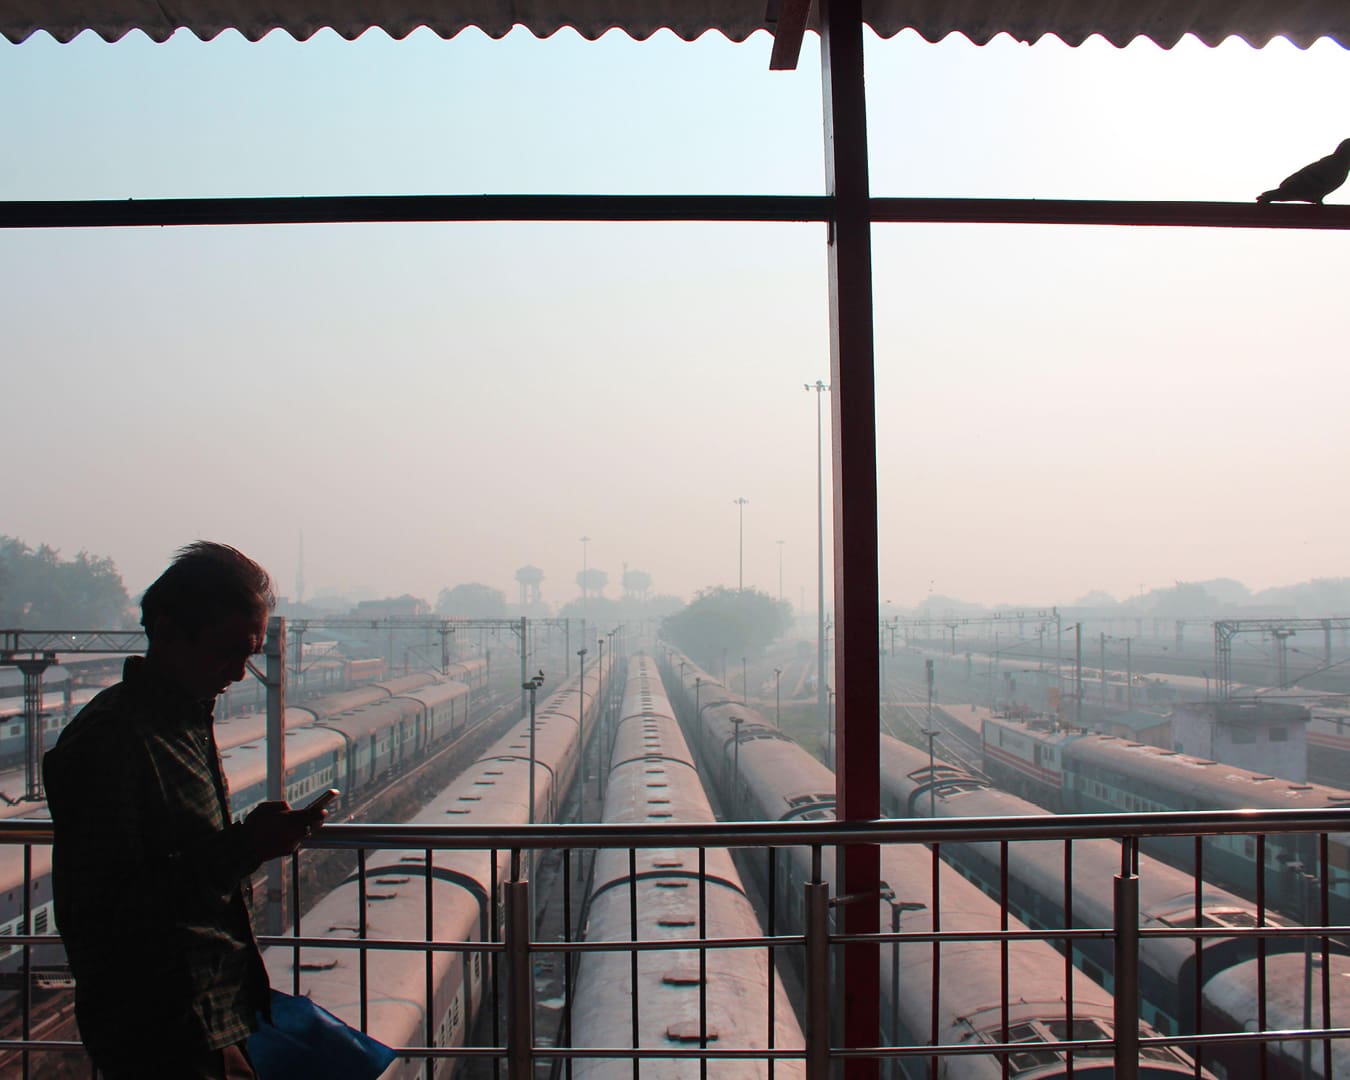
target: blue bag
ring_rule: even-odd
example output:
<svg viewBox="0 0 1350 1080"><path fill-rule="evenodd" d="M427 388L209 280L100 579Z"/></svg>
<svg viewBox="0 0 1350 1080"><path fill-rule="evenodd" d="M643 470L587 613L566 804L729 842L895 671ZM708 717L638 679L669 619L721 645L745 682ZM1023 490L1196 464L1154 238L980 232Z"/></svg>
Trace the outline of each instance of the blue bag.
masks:
<svg viewBox="0 0 1350 1080"><path fill-rule="evenodd" d="M367 1035L353 1028L303 996L297 997L271 989L271 1021L259 1014L259 1028L248 1038L247 1051L259 1080L376 1080L398 1056L393 1050Z"/></svg>

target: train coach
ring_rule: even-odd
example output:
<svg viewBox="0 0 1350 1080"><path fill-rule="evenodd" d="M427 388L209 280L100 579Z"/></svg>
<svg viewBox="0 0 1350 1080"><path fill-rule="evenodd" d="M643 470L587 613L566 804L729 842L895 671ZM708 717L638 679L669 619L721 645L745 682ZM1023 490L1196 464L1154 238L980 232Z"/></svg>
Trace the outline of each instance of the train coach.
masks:
<svg viewBox="0 0 1350 1080"><path fill-rule="evenodd" d="M303 918L297 930L306 938L330 939L333 948L273 946L264 955L274 987L295 989L392 1047L428 1046L441 1048L465 1045L479 1007L493 994L492 965L473 944L501 940L502 910L493 888L510 877L507 851L422 851L381 851L367 857L365 879L354 875L322 899ZM416 825L466 824L523 825L532 820L528 799L531 760L528 751L530 721L522 719L410 822ZM609 661L587 666L584 693L576 676L547 697L535 718L535 822L555 821L565 794L578 778L584 747L593 729ZM450 1077L463 1059L455 1056L408 1057L398 1059L384 1075L384 1080ZM369 948L363 961L355 949L341 947L358 939L423 941L429 932L435 941L467 943L464 951Z"/></svg>
<svg viewBox="0 0 1350 1080"><path fill-rule="evenodd" d="M1256 1026L1259 1017L1257 967L1264 962L1266 995L1265 1028L1272 1030L1303 1028L1304 940L1296 937L1267 938L1262 962L1254 939L1207 937L1198 953L1194 939L1144 936L1139 944L1139 975L1142 1015L1163 1033L1244 1031ZM1099 928L1113 926L1113 881L1121 866L1121 846L1114 840L1086 839L1072 843L1070 866L1060 840L1008 844L1007 866L1009 907L1029 926L1049 930L1066 928L1066 902L1071 903L1074 927ZM889 817L1008 817L1044 815L1044 810L936 758L932 768L928 752L882 735L882 809ZM1140 926L1164 929L1197 926L1195 885L1191 874L1141 854L1138 867ZM1208 928L1252 928L1262 917L1254 904L1224 889L1206 885L1201 889L1198 925ZM993 896L1003 888L1000 845L953 842L941 845L943 854ZM1083 938L1074 949L1074 963L1110 990L1114 963L1111 940ZM1217 1044L1203 1054L1221 1076L1245 1077L1254 1055L1251 1048L1235 1044ZM1271 1044L1269 1077L1302 1076L1299 1044ZM1333 1075L1350 1075L1350 1044L1338 1039L1332 1043ZM1338 990L1350 973L1350 959L1339 950L1331 954L1330 984ZM1313 1048L1314 1076L1324 1076L1322 1047ZM1336 994L1335 1014L1350 1008L1350 995ZM1065 900L1065 875L1071 882L1071 895ZM1267 913L1266 925L1284 925ZM1321 1016L1319 993L1313 1017Z"/></svg>
<svg viewBox="0 0 1350 1080"><path fill-rule="evenodd" d="M588 952L581 956L571 1021L573 1047L687 1048L705 1044L748 1050L775 1048L800 1051L805 1044L795 1016L764 949L712 948L638 952L635 982L632 955L623 951ZM597 855L585 929L586 939L615 942L759 937L763 933L730 854L724 849L708 849L701 864L696 849L645 848L634 851L604 850ZM653 659L640 655L631 660L614 737L604 804L604 822L629 825L661 822L708 823L715 819L688 746L670 706ZM633 1076L632 1060L577 1057L572 1072L579 1080L619 1080ZM768 1060L710 1061L707 1072L724 1080L750 1080L769 1076ZM642 1068L643 1076L673 1078L700 1075L697 1061L647 1059ZM777 1060L773 1075L791 1080L805 1076L801 1059Z"/></svg>
<svg viewBox="0 0 1350 1080"><path fill-rule="evenodd" d="M428 713L423 717L432 743L459 732L484 684L485 665L481 660L454 664L448 674L439 676L426 672L417 672L386 681L324 695L287 706L285 720L286 729L312 724L397 698L408 698L422 702ZM252 711L218 719L215 725L217 744L222 749L266 739L266 712Z"/></svg>
<svg viewBox="0 0 1350 1080"><path fill-rule="evenodd" d="M996 1055L971 1054L943 1060L937 1075L983 1080L1012 1076L1048 1080L1069 1077L1103 1079L1115 1074L1110 1056L1075 1053L1071 1062L1064 1053L1035 1045L1078 1035L1111 1040L1113 1033L1111 996L1075 968L1066 974L1063 957L1044 941L1024 941L1009 949L1011 981L1005 1032L998 942L943 943L940 949L940 980L937 993L932 992L932 943L906 943L897 956L882 946L882 1022L889 1039L898 1045L983 1044L1017 1040L1027 1045L1009 1058L1007 1072ZM701 708L701 720L687 722L715 776L733 783L723 789L725 803L739 817L776 820L834 818L835 774L744 705L728 701ZM881 850L881 874L901 910L901 932L933 930L931 892L913 883L931 880L931 849L898 844ZM972 886L963 888L949 871L938 871L940 929L999 930L1000 907ZM773 890L788 926L770 928L771 932L804 933L803 886L811 871L808 853L799 847L775 856ZM1139 1076L1156 1080L1210 1074L1198 1069L1189 1057L1168 1047L1141 1051ZM931 1076L928 1056L898 1058L903 1075L914 1080ZM710 701L724 696L721 686L698 671ZM880 901L881 926L891 927L893 906ZM836 894L832 858L824 858L821 867ZM1073 1010L1066 1008L1066 977L1073 985ZM680 684L680 675L666 669L671 686ZM1015 918L1009 919L1009 930L1025 930ZM1157 1034L1148 1024L1141 1024L1141 1035ZM763 859L766 886L769 859Z"/></svg>
<svg viewBox="0 0 1350 1080"><path fill-rule="evenodd" d="M1050 809L1085 813L1252 809L1318 809L1350 806L1350 792L1317 784L1293 782L1229 765L1114 737L1033 725L1000 716L983 721L984 769L997 784ZM1318 868L1317 837L1273 834L1264 842L1263 885L1268 903L1290 914L1301 915L1309 900L1308 873ZM1208 837L1202 853L1206 875L1249 899L1256 895L1258 844L1251 836ZM1350 849L1343 834L1329 837L1328 885L1334 922L1350 919ZM1188 838L1154 838L1144 842L1144 849L1188 870L1193 867L1194 845Z"/></svg>

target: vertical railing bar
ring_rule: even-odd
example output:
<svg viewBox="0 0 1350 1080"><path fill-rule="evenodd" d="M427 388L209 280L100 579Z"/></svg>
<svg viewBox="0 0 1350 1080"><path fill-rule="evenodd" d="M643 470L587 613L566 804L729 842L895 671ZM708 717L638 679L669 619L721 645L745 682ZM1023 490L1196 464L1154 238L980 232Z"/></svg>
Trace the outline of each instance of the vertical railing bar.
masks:
<svg viewBox="0 0 1350 1080"><path fill-rule="evenodd" d="M699 1040L700 1049L706 1051L708 1043L707 1012L707 940L708 936L706 878L706 848L699 847L698 852L698 933L700 942L699 951ZM708 1062L706 1056L701 1056L699 1063L699 1072L702 1080L707 1080ZM772 985L770 981L770 993L772 993Z"/></svg>
<svg viewBox="0 0 1350 1080"><path fill-rule="evenodd" d="M805 914L806 980L806 1080L829 1080L829 1036L830 1014L829 975L828 884L821 880L821 848L816 844L812 849L812 880L804 883L803 908Z"/></svg>
<svg viewBox="0 0 1350 1080"><path fill-rule="evenodd" d="M367 947L364 943L368 937L367 908L366 848L357 848L358 872L358 939L363 942L358 953L359 1003L360 1031L368 1032L368 954Z"/></svg>
<svg viewBox="0 0 1350 1080"><path fill-rule="evenodd" d="M1063 895L1064 929L1073 929L1073 839L1069 838L1064 841L1063 875L1064 891ZM1073 939L1064 941L1065 951L1065 1013L1066 1031L1071 1035L1074 1029L1073 1022L1075 1004L1074 999L1074 946ZM1075 1054L1071 1049L1066 1055L1067 1076L1068 1080L1073 1080L1075 1072Z"/></svg>
<svg viewBox="0 0 1350 1080"><path fill-rule="evenodd" d="M433 953L428 949L425 954L425 1014L426 1045L434 1048L437 1019L433 1007L435 1000ZM429 942L434 939L433 888L433 851L429 847L425 852L424 894L425 916L425 940ZM469 953L457 954L460 966L460 985L465 988L465 1015L466 1033L471 1007L470 990L471 982L469 975L472 958ZM425 1080L433 1080L433 1060L429 1057L424 1060L423 1071ZM452 966L456 958L450 957Z"/></svg>
<svg viewBox="0 0 1350 1080"><path fill-rule="evenodd" d="M570 1049L572 1045L571 1030L573 971L575 958L570 950L564 956L564 992L563 996L561 1044ZM563 874L564 942L570 943L572 939L571 888L572 874L570 847L564 847L562 854ZM564 1063L565 1080L572 1080L574 1058L570 1053Z"/></svg>
<svg viewBox="0 0 1350 1080"><path fill-rule="evenodd" d="M1194 956L1195 976L1192 994L1193 1024L1196 1034L1202 1034L1204 1025L1203 989L1204 979L1204 939L1197 936L1194 940ZM1194 924L1197 929L1203 928L1203 837L1197 834L1194 838ZM1200 1080L1203 1074L1202 1059L1205 1051L1202 1045L1192 1047L1195 1080Z"/></svg>
<svg viewBox="0 0 1350 1080"><path fill-rule="evenodd" d="M631 1044L634 1049L638 1049L640 1044L639 964L638 951L633 948L630 952L630 974L632 998L631 1015ZM636 848L629 848L629 893L630 941L638 942L638 916ZM632 1060L632 1072L633 1080L639 1080L641 1059L635 1056Z"/></svg>
<svg viewBox="0 0 1350 1080"><path fill-rule="evenodd" d="M1332 871L1329 860L1329 835L1322 832L1319 836L1319 867L1320 921L1323 926L1330 925L1329 880ZM1323 1030L1331 1027L1331 1006L1329 936L1323 934L1320 939L1321 951L1321 1009ZM1323 1078L1332 1077L1332 1039L1322 1039Z"/></svg>
<svg viewBox="0 0 1350 1080"><path fill-rule="evenodd" d="M31 947L26 942L22 947L21 977L22 981L21 997L22 1003L22 1037L26 1043L32 1037L31 1014ZM23 858L23 933L30 936L34 931L32 919L32 845L25 842ZM23 1080L30 1080L30 1052L26 1046L21 1055ZM39 729L38 739L40 743L41 737Z"/></svg>
<svg viewBox="0 0 1350 1080"><path fill-rule="evenodd" d="M1262 1032L1268 1031L1267 1006L1267 942L1264 936L1257 936L1258 1030ZM1266 926L1266 912L1265 833L1258 833L1256 837L1255 864L1256 880L1257 924L1260 928ZM1263 1039L1258 1046L1259 1073L1261 1080L1268 1080L1268 1043Z"/></svg>
<svg viewBox="0 0 1350 1080"><path fill-rule="evenodd" d="M1010 1042L1010 999L1009 943L1006 937L1000 940L1000 994L1001 1042ZM1009 845L1005 839L1000 844L1000 931L1006 933L1009 929L1009 878L1008 863ZM1000 1059L1003 1080L1010 1080L1010 1055L1006 1052L1001 1052Z"/></svg>
<svg viewBox="0 0 1350 1080"><path fill-rule="evenodd" d="M1122 872L1114 881L1114 1006L1115 1050L1114 1059L1116 1080L1137 1080L1139 1072L1139 879L1135 872L1137 837L1123 837L1122 850Z"/></svg>
<svg viewBox="0 0 1350 1080"><path fill-rule="evenodd" d="M300 848L292 855L291 866L292 921L293 935L297 939L302 936L301 925L300 882L299 864L300 860ZM301 947L297 944L293 947L292 966L292 992L294 996L300 996L300 979Z"/></svg>
<svg viewBox="0 0 1350 1080"><path fill-rule="evenodd" d="M489 895L490 941L496 943L501 941L503 929L500 925L498 899L501 886L499 879L499 850L494 848L490 853L490 891ZM492 1039L494 1047L500 1047L502 1043L500 1023L502 1005L501 970L498 952L494 950L488 958L492 990ZM500 1076L501 1057L493 1056L493 1076L495 1080Z"/></svg>
<svg viewBox="0 0 1350 1080"><path fill-rule="evenodd" d="M508 1076L528 1080L533 1074L533 992L531 945L531 903L530 892L534 882L520 879L518 849L512 851L512 878L505 886L506 906L505 947L509 982L507 1038Z"/></svg>
<svg viewBox="0 0 1350 1080"><path fill-rule="evenodd" d="M941 999L941 943L935 939L932 943L932 964L930 1010L930 1045L938 1045L940 1041L939 1014L937 1004ZM932 844L932 930L936 934L941 932L940 844ZM937 1054L929 1058L929 1080L938 1080L939 1060Z"/></svg>
<svg viewBox="0 0 1350 1080"><path fill-rule="evenodd" d="M768 997L768 1022L767 1045L770 1050L775 1049L776 1023L777 988L775 949L771 944L767 951ZM777 850L774 846L768 848L768 869L767 932L770 937L776 936ZM768 1080L775 1080L776 1059L770 1057L767 1064L768 1072Z"/></svg>
<svg viewBox="0 0 1350 1080"><path fill-rule="evenodd" d="M502 927L500 926L498 901L500 884L499 879L499 850L494 848L490 851L489 929L489 938L492 943L498 943L501 939ZM494 1048L502 1045L500 1022L502 1002L499 955L495 950L488 955L489 970L492 987L492 1040ZM495 1080L500 1076L501 1057L493 1055L493 1076Z"/></svg>

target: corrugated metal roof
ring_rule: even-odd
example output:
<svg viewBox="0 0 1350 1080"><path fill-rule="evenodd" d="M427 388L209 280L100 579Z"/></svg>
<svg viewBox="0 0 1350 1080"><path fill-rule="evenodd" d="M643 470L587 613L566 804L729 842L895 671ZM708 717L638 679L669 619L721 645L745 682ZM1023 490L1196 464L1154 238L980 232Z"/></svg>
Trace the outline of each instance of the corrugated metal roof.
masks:
<svg viewBox="0 0 1350 1080"><path fill-rule="evenodd" d="M567 26L591 40L614 28L641 40L664 28L689 41L713 29L738 42L760 29L774 30L781 0L327 0L0 0L0 34L16 43L42 29L63 42L88 29L111 41L137 29L160 42L182 27L206 40L232 28L253 41L278 28L302 40L328 27L350 40L375 27L398 39L423 26L448 39L473 26L497 38L519 25L544 38ZM1209 45L1235 35L1258 47L1281 35L1304 48L1322 36L1350 43L1350 5L1343 0L863 0L864 18L884 38L910 28L932 42L957 32L982 45L1001 32L1030 43L1051 34L1074 46L1097 33L1119 47L1141 36L1169 48L1188 32Z"/></svg>

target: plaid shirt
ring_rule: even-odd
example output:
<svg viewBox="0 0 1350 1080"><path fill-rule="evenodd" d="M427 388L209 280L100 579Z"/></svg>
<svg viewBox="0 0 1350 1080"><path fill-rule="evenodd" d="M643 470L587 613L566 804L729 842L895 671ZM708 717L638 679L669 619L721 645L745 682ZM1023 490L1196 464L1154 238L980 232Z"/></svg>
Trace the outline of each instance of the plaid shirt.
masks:
<svg viewBox="0 0 1350 1080"><path fill-rule="evenodd" d="M267 977L251 928L245 893L247 879L258 865L240 825L230 823L227 792L212 728L211 702L194 701L138 657L126 660L123 681L99 694L73 719L42 763L54 830L53 887L56 919L76 982L76 1015L84 1042L97 1061L134 1061L148 1051L205 1051L240 1042L252 1031L256 1011L268 1002Z"/></svg>

